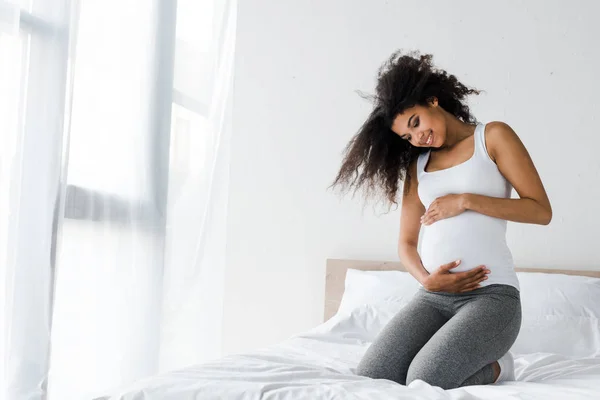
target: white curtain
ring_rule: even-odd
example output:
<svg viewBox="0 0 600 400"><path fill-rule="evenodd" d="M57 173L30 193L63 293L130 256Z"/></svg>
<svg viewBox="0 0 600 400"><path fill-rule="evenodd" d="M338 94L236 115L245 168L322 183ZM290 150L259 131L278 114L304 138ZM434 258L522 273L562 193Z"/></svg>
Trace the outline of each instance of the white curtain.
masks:
<svg viewBox="0 0 600 400"><path fill-rule="evenodd" d="M232 0L26 0L10 3L0 0L0 311L0 399L88 399L107 394L139 378L217 357L221 354L221 320L225 247L231 95L235 33L236 2Z"/></svg>

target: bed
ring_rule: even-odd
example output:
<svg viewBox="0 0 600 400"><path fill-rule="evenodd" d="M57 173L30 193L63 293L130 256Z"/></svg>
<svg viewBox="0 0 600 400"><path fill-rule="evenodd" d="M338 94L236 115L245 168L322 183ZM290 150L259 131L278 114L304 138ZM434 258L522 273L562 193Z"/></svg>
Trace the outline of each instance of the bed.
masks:
<svg viewBox="0 0 600 400"><path fill-rule="evenodd" d="M100 398L105 400L204 399L505 399L600 399L600 271L517 269L521 286L523 317L522 329L512 351L515 356L516 381L482 386L471 386L445 391L418 379L407 386L384 380L375 380L355 375L354 370L362 355L380 329L412 297L419 284L408 274L400 263L327 259L324 317L325 322L311 330L294 336L278 344L254 351L223 358L219 360L143 379L113 395Z"/></svg>

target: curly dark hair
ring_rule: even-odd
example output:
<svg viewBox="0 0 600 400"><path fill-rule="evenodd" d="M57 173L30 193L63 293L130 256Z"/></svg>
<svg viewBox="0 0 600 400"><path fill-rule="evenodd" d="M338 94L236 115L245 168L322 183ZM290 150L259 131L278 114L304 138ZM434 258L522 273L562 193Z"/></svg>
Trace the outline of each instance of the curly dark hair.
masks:
<svg viewBox="0 0 600 400"><path fill-rule="evenodd" d="M395 134L391 129L395 117L411 107L418 105L426 106L429 100L435 97L442 108L464 122L473 123L477 122L464 101L469 94L480 94L478 90L466 87L455 76L433 66L431 54L420 55L418 51L410 51L403 55L403 50L398 50L389 57L378 70L375 95L360 95L372 101L374 106L369 116L345 148L342 165L331 187L339 186L345 192L353 188L355 193L359 188L364 189L366 198L378 194L383 194L391 206L397 204L396 197L400 180L405 182L404 188L406 193L410 178L407 172L410 164L426 149L415 147Z"/></svg>

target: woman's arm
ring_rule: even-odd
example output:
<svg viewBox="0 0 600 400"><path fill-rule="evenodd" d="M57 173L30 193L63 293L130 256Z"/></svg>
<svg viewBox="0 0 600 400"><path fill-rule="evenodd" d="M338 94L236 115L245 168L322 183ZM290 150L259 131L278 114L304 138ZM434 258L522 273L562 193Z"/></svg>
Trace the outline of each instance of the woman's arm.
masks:
<svg viewBox="0 0 600 400"><path fill-rule="evenodd" d="M401 260L407 271L422 284L424 279L429 275L428 271L423 267L422 262L417 250L420 225L419 217L425 212L425 208L419 199L417 191L418 184L416 170L416 159L409 167L410 184L405 188L402 199L401 207L400 232L398 246L398 253Z"/></svg>
<svg viewBox="0 0 600 400"><path fill-rule="evenodd" d="M502 174L514 187L520 198L516 199L497 198L473 194L459 194L440 197L433 202L421 220L423 224L429 225L441 219L451 217L467 210L471 210L489 216L511 221L547 225L552 220L552 211L550 203L538 173L524 145L511 127L503 122L490 122L487 127L486 140L488 152Z"/></svg>
<svg viewBox="0 0 600 400"><path fill-rule="evenodd" d="M465 194L465 208L486 215L511 221L545 225L549 224L552 218L552 212L551 205L539 175L527 150L513 129L504 122L494 122L489 125L486 139L488 152L502 174L514 187L520 198L514 199L495 198L471 194Z"/></svg>
<svg viewBox="0 0 600 400"><path fill-rule="evenodd" d="M546 225L550 223L552 217L551 212L543 208L535 200L528 198L513 199L497 198L479 195L469 194L465 194L464 209L475 211L482 214L510 221L535 224Z"/></svg>

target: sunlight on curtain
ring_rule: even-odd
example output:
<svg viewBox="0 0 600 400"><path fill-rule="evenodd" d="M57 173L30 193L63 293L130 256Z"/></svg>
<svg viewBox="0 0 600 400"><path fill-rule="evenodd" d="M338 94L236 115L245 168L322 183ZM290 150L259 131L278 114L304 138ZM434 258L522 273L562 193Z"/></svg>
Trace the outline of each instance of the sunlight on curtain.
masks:
<svg viewBox="0 0 600 400"><path fill-rule="evenodd" d="M57 267L49 392L51 399L90 398L106 390L156 372L159 341L162 266L163 261L161 220L152 201L154 167L151 163L152 104L155 76L157 2L145 0L119 0L81 1L76 44L70 131L66 174L67 194L65 213L61 226Z"/></svg>
<svg viewBox="0 0 600 400"><path fill-rule="evenodd" d="M235 36L235 3L218 0L108 0L104 1L82 0L78 25L66 182L64 218L60 227L49 383L50 399L87 398L107 394L143 376L211 359L221 354L221 324L228 175L229 110Z"/></svg>
<svg viewBox="0 0 600 400"><path fill-rule="evenodd" d="M39 0L7 2L0 0L0 333L0 399L36 399L44 397L47 380L54 249L61 159L68 38L68 17L71 3L67 0Z"/></svg>
<svg viewBox="0 0 600 400"><path fill-rule="evenodd" d="M236 1L225 0L0 0L0 399L86 399L108 395L142 377L220 356L228 181L231 99L235 41Z"/></svg>
<svg viewBox="0 0 600 400"><path fill-rule="evenodd" d="M14 236L20 188L20 172L21 150L20 120L21 112L22 75L23 49L26 45L26 38L16 35L9 35L0 31L0 185L0 359L0 394L5 392L10 379L6 378L10 372L5 368L11 366L4 361L10 356L10 322L13 313L12 302L14 287L15 247L16 241Z"/></svg>
<svg viewBox="0 0 600 400"><path fill-rule="evenodd" d="M225 262L226 220L229 167L230 116L236 17L235 2L215 0L208 1L180 0L178 4L172 127L165 265L163 316L160 371L172 369L218 357L221 353L222 310Z"/></svg>

